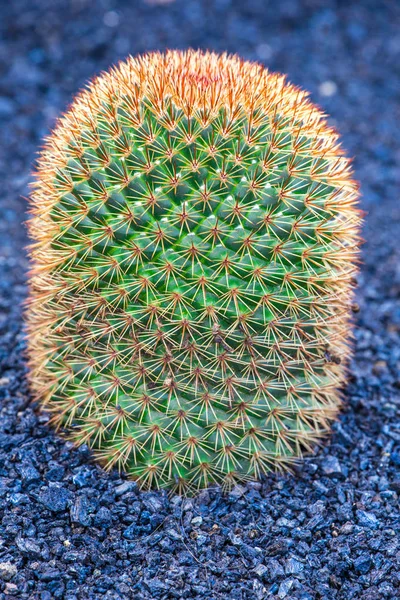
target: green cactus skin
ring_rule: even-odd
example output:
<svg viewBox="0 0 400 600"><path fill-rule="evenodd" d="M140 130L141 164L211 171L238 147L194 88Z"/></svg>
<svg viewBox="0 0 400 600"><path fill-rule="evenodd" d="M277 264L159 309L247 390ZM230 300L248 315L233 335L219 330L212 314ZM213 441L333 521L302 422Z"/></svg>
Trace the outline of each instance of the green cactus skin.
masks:
<svg viewBox="0 0 400 600"><path fill-rule="evenodd" d="M30 224L32 264L27 320L31 386L56 425L67 429L75 443L88 443L106 467L118 467L147 487L169 487L180 492L195 490L215 482L227 487L270 470L286 468L325 434L340 405L340 386L344 383L349 347L349 314L358 253L360 213L357 208L358 190L351 177L350 163L341 153L335 132L327 126L320 112L307 99L306 94L257 65L232 57L190 51L148 55L125 63L96 80L77 100L58 124L42 152L31 201L33 216Z"/></svg>

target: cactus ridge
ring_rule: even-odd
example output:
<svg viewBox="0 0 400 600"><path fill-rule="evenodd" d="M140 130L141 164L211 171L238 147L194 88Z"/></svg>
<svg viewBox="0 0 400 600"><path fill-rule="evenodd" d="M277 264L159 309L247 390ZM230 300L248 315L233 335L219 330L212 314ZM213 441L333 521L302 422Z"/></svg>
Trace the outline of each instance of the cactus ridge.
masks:
<svg viewBox="0 0 400 600"><path fill-rule="evenodd" d="M67 427L74 442L89 444L106 467L118 466L145 486L193 490L215 481L229 487L239 480L256 477L272 469L285 469L325 434L340 405L340 387L345 379L352 285L357 264L360 214L357 208L358 190L334 132L304 93L261 67L232 57L190 51L149 55L128 61L92 82L58 124L42 152L31 202L32 269L28 313L28 343L32 386L57 426Z"/></svg>

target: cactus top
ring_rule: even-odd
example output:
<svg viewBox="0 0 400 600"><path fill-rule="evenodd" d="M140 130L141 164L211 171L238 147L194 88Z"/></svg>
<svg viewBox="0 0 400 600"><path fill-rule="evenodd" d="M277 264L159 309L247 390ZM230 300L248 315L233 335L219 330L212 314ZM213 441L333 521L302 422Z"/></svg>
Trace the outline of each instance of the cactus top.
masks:
<svg viewBox="0 0 400 600"><path fill-rule="evenodd" d="M59 426L67 427L76 443L88 443L107 467L118 466L146 486L199 488L215 480L226 485L289 464L326 432L340 405L339 388L345 378L352 283L358 254L359 212L357 206L358 192L348 160L341 152L337 135L304 92L262 67L231 56L189 51L133 57L93 81L75 100L47 140L40 157L31 203L33 215L30 223L32 267L27 318L31 386Z"/></svg>

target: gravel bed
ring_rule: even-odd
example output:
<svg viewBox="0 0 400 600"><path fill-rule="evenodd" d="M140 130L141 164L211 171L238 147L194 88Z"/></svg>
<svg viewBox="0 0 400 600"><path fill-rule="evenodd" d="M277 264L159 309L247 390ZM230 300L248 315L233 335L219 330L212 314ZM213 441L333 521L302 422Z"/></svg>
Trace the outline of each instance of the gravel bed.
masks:
<svg viewBox="0 0 400 600"><path fill-rule="evenodd" d="M14 0L0 3L0 172L1 178L0 243L0 600L24 599L53 600L131 599L294 600L394 600L400 597L400 228L398 127L400 119L400 4L395 0L282 0L278 2L263 0ZM291 81L311 90L313 100L326 110L343 135L344 146L355 159L356 176L362 182L363 208L368 212L364 234L363 263L359 279L357 325L350 381L344 395L344 409L329 441L301 464L293 475L275 476L234 489L228 496L213 488L192 499L170 498L163 492L140 492L134 483L94 465L87 447L75 449L47 427L47 419L32 402L27 389L21 305L26 294L25 215L30 171L42 138L51 128L57 115L88 78L124 56L148 50L188 46L232 51L288 74Z"/></svg>

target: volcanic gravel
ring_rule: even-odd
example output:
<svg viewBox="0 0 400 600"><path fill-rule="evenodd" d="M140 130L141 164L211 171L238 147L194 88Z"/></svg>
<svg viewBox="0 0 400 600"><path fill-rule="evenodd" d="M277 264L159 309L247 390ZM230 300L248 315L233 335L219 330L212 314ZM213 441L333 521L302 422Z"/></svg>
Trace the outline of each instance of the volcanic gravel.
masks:
<svg viewBox="0 0 400 600"><path fill-rule="evenodd" d="M1 186L0 255L0 599L180 599L355 599L372 600L400 598L400 398L400 218L399 187L400 3L396 0L279 0L154 0L150 1L84 0L3 0L0 5L0 165ZM55 434L30 399L27 386L21 304L26 294L25 215L29 175L40 141L86 79L128 54L169 47L184 48L189 46L236 52L289 75L291 81L311 91L313 100L324 108L343 135L344 146L355 161L356 174L362 185L362 207L368 211L364 233L363 263L359 280L354 357L342 415L334 427L332 437L315 455L306 459L293 475L268 477L261 482L236 487L228 496L213 488L189 500L161 492L141 493L134 483L94 465L87 447L76 449Z"/></svg>

